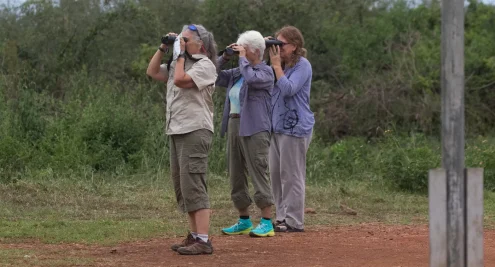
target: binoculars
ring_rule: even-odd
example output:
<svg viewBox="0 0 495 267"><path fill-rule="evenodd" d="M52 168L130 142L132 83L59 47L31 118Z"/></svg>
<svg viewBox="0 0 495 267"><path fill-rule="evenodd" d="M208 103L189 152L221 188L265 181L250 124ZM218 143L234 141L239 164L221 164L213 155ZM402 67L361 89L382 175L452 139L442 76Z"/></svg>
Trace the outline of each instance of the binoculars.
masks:
<svg viewBox="0 0 495 267"><path fill-rule="evenodd" d="M165 35L167 36L163 36L161 39L162 44L170 45L174 44L175 40L176 40L176 36L175 36ZM188 38L184 37L182 37L186 43L187 41L188 43Z"/></svg>
<svg viewBox="0 0 495 267"><path fill-rule="evenodd" d="M265 40L265 43L266 47L270 47L275 45L279 46L283 46L284 44L283 42L274 38L270 38L272 39ZM221 55L225 52L226 55L231 56L235 54L239 54L239 52L238 51L234 51L231 47L228 47L224 50L220 51L219 55Z"/></svg>
<svg viewBox="0 0 495 267"><path fill-rule="evenodd" d="M268 47L275 45L279 46L283 46L284 44L283 42L277 39L273 38L267 40L265 40L265 44L267 48Z"/></svg>

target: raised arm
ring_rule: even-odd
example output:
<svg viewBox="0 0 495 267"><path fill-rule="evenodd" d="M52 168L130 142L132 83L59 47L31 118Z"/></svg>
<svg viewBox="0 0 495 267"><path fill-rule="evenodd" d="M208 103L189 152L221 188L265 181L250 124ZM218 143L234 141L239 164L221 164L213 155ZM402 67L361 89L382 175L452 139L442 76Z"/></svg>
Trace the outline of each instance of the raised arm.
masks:
<svg viewBox="0 0 495 267"><path fill-rule="evenodd" d="M161 61L163 57L163 56L168 49L167 45L162 43L151 59L147 69L146 74L152 78L152 79L160 81L167 82L169 77L168 72L169 71L165 68L161 67ZM177 34L172 32L168 33L169 36L177 36Z"/></svg>
<svg viewBox="0 0 495 267"><path fill-rule="evenodd" d="M168 78L168 71L166 71L166 68L164 69L160 67L162 58L163 58L164 52L167 48L167 46L161 43L160 48L162 49L157 50L153 56L148 66L146 73L149 76L153 79L158 81L167 82Z"/></svg>
<svg viewBox="0 0 495 267"><path fill-rule="evenodd" d="M301 90L305 83L307 83L308 79L311 79L312 73L311 66L308 64L301 64L295 66L295 68L289 79L286 75L282 75L277 81L276 84L281 91L281 94L285 96L292 96L296 94Z"/></svg>
<svg viewBox="0 0 495 267"><path fill-rule="evenodd" d="M270 91L274 84L274 75L272 69L265 64L261 63L255 66L251 66L248 60L244 57L239 57L239 65L240 71L246 82L251 88L261 90L266 90Z"/></svg>
<svg viewBox="0 0 495 267"><path fill-rule="evenodd" d="M282 96L292 96L298 93L302 88L305 83L311 78L312 74L312 70L311 65L308 61L303 58L293 67L294 69L289 79L285 74L281 66L280 54L280 50L278 46L272 46L270 49L270 57L273 69L275 73L277 80L276 85L280 88Z"/></svg>
<svg viewBox="0 0 495 267"><path fill-rule="evenodd" d="M224 87L228 87L229 81L233 74L233 69L228 69L230 70L222 70L218 72L218 76L216 81L216 85L219 86ZM224 57L224 55L221 56L217 58L217 65L220 66L222 66L226 64L229 60L229 59Z"/></svg>

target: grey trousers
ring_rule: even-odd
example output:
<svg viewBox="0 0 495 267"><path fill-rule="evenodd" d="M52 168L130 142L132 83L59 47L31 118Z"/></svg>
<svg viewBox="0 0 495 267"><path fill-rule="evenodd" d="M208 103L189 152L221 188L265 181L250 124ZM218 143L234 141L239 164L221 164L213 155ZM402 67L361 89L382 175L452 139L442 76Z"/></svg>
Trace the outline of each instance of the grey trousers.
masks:
<svg viewBox="0 0 495 267"><path fill-rule="evenodd" d="M306 171L306 155L311 139L311 134L308 138L303 138L274 133L271 138L271 142L269 156L269 164L271 176L272 189L275 202L276 212L276 220L281 221L285 220L289 226L300 229L304 228L305 189Z"/></svg>
<svg viewBox="0 0 495 267"><path fill-rule="evenodd" d="M240 118L230 118L228 126L228 142L227 146L228 158L228 169L231 187L231 198L234 204L237 209L244 209L250 206L253 201L250 196L247 175L248 170L254 189L254 201L258 208L262 209L269 206L273 205L273 200L268 171L268 155L270 143L270 132L264 132L257 133L251 136L239 136Z"/></svg>

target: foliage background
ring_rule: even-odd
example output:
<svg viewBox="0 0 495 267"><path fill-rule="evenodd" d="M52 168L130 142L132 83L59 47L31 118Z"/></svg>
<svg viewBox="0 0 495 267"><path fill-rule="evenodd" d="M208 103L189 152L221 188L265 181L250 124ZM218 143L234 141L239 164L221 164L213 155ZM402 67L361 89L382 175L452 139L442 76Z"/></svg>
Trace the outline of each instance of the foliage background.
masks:
<svg viewBox="0 0 495 267"><path fill-rule="evenodd" d="M310 105L316 116L315 136L308 157L308 182L313 183L354 180L384 180L391 188L415 192L425 192L427 171L440 165L440 2L435 0L413 5L406 0L306 0L242 0L97 0L75 1L28 0L19 6L0 5L0 182L13 184L21 179L58 179L69 176L88 179L94 176L121 177L125 175L166 173L168 166L168 143L164 133L165 85L150 80L145 74L148 62L159 44L160 36L170 31L179 31L182 25L190 23L204 24L214 34L219 47L229 44L244 30L256 29L266 36L287 24L300 28L305 37L308 56L314 71ZM493 134L495 117L495 30L495 7L475 0L470 0L466 8L465 40L466 44L466 95L467 166L485 168L485 185L488 190L495 190L495 139ZM210 160L210 172L225 175L225 141L216 134ZM225 90L219 87L215 95L216 130L219 126Z"/></svg>

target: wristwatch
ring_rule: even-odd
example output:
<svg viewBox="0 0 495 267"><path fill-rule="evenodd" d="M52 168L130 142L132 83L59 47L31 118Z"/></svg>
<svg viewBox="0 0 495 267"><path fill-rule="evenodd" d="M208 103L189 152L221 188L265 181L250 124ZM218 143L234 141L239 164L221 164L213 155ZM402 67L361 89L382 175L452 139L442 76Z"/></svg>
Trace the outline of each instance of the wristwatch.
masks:
<svg viewBox="0 0 495 267"><path fill-rule="evenodd" d="M181 57L185 59L185 51L181 51L178 56L179 59Z"/></svg>
<svg viewBox="0 0 495 267"><path fill-rule="evenodd" d="M168 47L165 51L162 47L158 47L158 48L161 52L166 53L168 52L167 49L168 51Z"/></svg>

